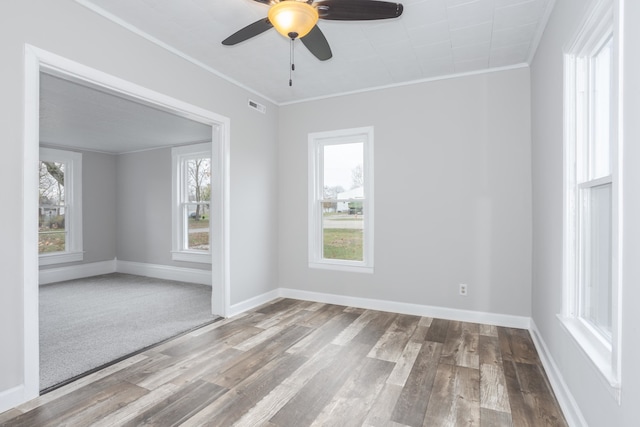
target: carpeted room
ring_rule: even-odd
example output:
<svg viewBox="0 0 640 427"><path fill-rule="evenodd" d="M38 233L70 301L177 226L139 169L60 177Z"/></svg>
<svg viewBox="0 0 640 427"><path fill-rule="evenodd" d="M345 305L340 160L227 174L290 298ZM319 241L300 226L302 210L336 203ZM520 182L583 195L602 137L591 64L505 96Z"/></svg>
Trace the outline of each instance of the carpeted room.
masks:
<svg viewBox="0 0 640 427"><path fill-rule="evenodd" d="M158 343L175 336L214 321L215 317L211 313L211 286L118 273L103 275L49 284L40 286L40 387L45 392Z"/></svg>
<svg viewBox="0 0 640 427"><path fill-rule="evenodd" d="M40 277L39 283L40 389L47 390L134 352L213 320L211 301L211 253L209 246L210 161L200 164L202 171L188 182L198 184L201 194L186 195L189 203L179 206L191 216L186 219L185 248L197 254L181 258L174 255L174 221L172 173L172 147L193 146L211 139L212 126L145 105L105 89L74 81L71 77L40 73L40 182L39 231ZM64 156L69 153L77 160L69 160ZM183 172L194 174L189 165Z"/></svg>

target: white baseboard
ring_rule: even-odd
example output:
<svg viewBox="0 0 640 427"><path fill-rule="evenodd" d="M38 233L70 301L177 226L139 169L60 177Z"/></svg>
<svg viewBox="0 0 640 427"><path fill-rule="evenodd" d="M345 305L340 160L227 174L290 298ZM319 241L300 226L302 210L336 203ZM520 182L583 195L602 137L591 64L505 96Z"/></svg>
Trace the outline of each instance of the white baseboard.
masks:
<svg viewBox="0 0 640 427"><path fill-rule="evenodd" d="M41 269L39 272L39 285L45 284L94 276L116 272L116 259L112 260L73 265L46 269Z"/></svg>
<svg viewBox="0 0 640 427"><path fill-rule="evenodd" d="M0 392L0 413L4 412L13 408L23 403L29 399L25 395L25 388L23 384Z"/></svg>
<svg viewBox="0 0 640 427"><path fill-rule="evenodd" d="M560 371L540 334L535 322L531 319L530 333L535 346L548 377L559 404L561 408L569 426L574 427L587 427L587 424L578 405L564 380Z"/></svg>
<svg viewBox="0 0 640 427"><path fill-rule="evenodd" d="M168 280L173 280L200 284L211 285L212 276L211 271L171 266L143 263L124 261L115 259L113 260L82 264L45 269L39 270L39 284L45 284L88 277L117 272L157 278Z"/></svg>
<svg viewBox="0 0 640 427"><path fill-rule="evenodd" d="M204 270L180 267L134 262L118 260L116 266L116 271L122 273L131 274L168 280L173 280L207 285L211 286L212 282L212 274L210 270Z"/></svg>
<svg viewBox="0 0 640 427"><path fill-rule="evenodd" d="M271 301L279 297L279 289L276 289L249 299L234 305L230 306L229 311L226 317L231 317L237 315Z"/></svg>
<svg viewBox="0 0 640 427"><path fill-rule="evenodd" d="M452 320L478 323L525 329L530 329L530 317L473 311L400 302L363 298L321 293L284 288L279 288L279 296L289 298L326 303L383 311Z"/></svg>
<svg viewBox="0 0 640 427"><path fill-rule="evenodd" d="M525 329L530 329L530 318L526 317L455 309L373 299L346 296L298 290L287 288L279 288L234 305L230 307L229 317L236 315L280 297L369 309L390 312L461 321L487 324Z"/></svg>

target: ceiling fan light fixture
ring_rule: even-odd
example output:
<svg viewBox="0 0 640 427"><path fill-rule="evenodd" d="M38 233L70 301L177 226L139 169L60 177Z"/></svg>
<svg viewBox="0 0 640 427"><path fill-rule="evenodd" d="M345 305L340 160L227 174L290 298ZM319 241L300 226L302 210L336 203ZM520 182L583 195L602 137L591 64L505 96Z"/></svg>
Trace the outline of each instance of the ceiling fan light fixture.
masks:
<svg viewBox="0 0 640 427"><path fill-rule="evenodd" d="M268 11L268 19L277 31L284 36L288 38L300 38L306 36L315 26L319 18L318 11L308 3L302 1L288 0L274 4Z"/></svg>

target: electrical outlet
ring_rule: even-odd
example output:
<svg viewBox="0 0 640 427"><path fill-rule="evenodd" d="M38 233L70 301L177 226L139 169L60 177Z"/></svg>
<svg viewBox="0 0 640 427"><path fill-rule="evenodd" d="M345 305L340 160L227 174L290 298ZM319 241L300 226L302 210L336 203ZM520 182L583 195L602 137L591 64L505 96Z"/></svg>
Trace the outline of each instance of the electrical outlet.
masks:
<svg viewBox="0 0 640 427"><path fill-rule="evenodd" d="M467 296L467 284L460 284L459 287L459 294L462 296Z"/></svg>

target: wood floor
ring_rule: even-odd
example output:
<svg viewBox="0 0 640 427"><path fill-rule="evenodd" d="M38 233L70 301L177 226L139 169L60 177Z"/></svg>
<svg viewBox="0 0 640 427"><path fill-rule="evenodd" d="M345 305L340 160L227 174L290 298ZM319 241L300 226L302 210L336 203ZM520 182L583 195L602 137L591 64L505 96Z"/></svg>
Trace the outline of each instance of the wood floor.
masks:
<svg viewBox="0 0 640 427"><path fill-rule="evenodd" d="M528 332L522 330L375 311L287 299L281 299L232 319L218 322L163 344L77 381L0 415L0 425L5 426L197 426L271 426L566 426L565 421L550 387Z"/></svg>

